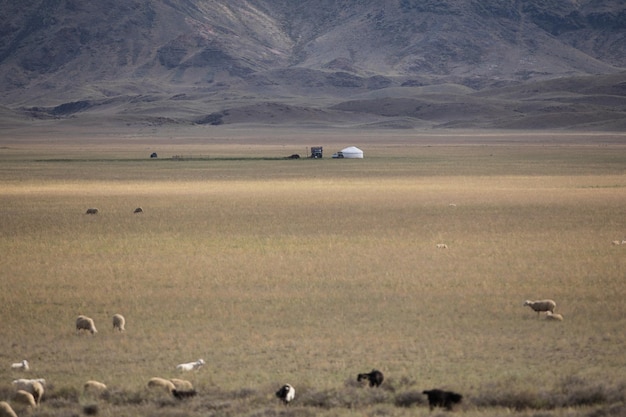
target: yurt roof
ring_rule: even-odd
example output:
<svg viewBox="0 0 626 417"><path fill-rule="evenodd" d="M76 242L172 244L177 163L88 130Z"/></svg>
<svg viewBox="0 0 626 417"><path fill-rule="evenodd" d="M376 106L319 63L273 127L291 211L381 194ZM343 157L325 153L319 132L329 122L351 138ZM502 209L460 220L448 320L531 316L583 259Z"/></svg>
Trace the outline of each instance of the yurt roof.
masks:
<svg viewBox="0 0 626 417"><path fill-rule="evenodd" d="M341 152L345 154L348 153L348 154L353 153L357 153L362 154L363 152L362 150L356 147L352 146L349 146L351 147L344 148Z"/></svg>

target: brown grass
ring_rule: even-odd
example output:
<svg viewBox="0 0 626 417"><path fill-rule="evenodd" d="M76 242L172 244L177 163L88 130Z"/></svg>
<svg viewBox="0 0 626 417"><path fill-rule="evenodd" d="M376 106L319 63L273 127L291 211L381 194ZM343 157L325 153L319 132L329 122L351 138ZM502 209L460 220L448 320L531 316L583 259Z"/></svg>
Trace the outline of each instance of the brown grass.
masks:
<svg viewBox="0 0 626 417"><path fill-rule="evenodd" d="M271 156L290 144L281 137L261 147L238 136L232 145L199 144L186 139L171 153L213 155L213 160L148 161L149 149L130 140L83 149L69 139L53 144L11 143L0 164L0 312L3 322L0 344L0 393L11 394L10 380L23 375L10 371L9 364L27 358L32 364L31 377L45 377L50 384L39 415L103 414L124 415L428 415L422 390L443 386L466 396L461 410L468 415L498 415L502 409L537 410L556 416L573 407L583 409L576 417L600 408L607 415L618 415L625 400L624 353L626 248L609 244L626 236L624 148L612 142L599 147L559 138L559 146L538 147L539 138L512 139L513 145L456 141L459 137L438 137L435 146L391 135L388 142L370 140L364 161L220 159L216 155ZM199 396L183 403L146 392L145 385L151 376L175 377L175 364L200 358L208 362L199 372L186 375L198 388ZM555 298L564 322L548 323L522 304L526 298ZM82 396L81 387L88 378L106 382L112 395L96 407ZM379 368L387 375L381 390L363 389L353 383L357 373ZM286 411L272 395L285 381L297 386L296 402ZM93 317L99 330L95 336L75 334L73 324L78 313ZM127 317L126 333L112 332L111 316L119 312ZM96 217L83 214L88 206L101 209ZM144 214L131 213L139 205ZM448 250L434 247L442 241Z"/></svg>

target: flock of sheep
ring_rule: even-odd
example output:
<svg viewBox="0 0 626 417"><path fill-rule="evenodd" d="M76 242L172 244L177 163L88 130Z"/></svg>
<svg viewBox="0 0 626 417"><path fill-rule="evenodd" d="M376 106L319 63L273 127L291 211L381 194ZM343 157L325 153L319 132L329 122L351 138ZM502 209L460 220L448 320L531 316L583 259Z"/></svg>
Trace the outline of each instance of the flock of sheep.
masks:
<svg viewBox="0 0 626 417"><path fill-rule="evenodd" d="M42 379L27 379L21 378L13 381L16 391L13 397L13 402L23 407L34 408L39 405L44 394L46 381ZM197 393L190 381L177 378L169 379L158 377L152 377L147 384L147 388L162 390L178 399L182 399L195 396ZM430 409L440 407L450 410L455 405L462 401L462 395L454 392L437 389L423 390L422 394L427 396ZM545 313L546 320L563 321L563 315L554 312L556 304L552 299L536 300L526 300L522 306L528 306L538 314ZM375 369L368 373L358 373L357 382L365 382L371 387L378 387L384 382L384 374L380 371ZM104 396L108 391L107 385L99 381L89 380L83 385L83 391L86 395L97 396ZM93 334L98 332L93 319L84 315L80 315L76 318L75 327L77 333L86 332ZM290 404L295 398L295 388L290 384L284 384L275 394L284 404ZM176 369L180 372L197 371L206 364L202 358L192 362L177 364ZM112 319L112 326L114 331L124 332L126 323L124 316L120 314L113 314ZM18 417L9 403L5 401L0 401L0 417ZM29 371L30 365L27 359L11 364L11 369L15 371Z"/></svg>

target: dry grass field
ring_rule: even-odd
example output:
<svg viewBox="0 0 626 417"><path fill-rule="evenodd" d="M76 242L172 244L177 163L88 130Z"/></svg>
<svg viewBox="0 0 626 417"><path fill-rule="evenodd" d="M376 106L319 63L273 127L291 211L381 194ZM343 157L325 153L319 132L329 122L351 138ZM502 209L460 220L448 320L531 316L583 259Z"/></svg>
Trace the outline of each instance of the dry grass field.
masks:
<svg viewBox="0 0 626 417"><path fill-rule="evenodd" d="M264 130L224 130L178 132L148 131L135 135L50 132L48 136L4 132L0 138L0 398L12 402L14 378L46 378L48 390L34 416L74 416L93 413L104 416L423 416L446 412L430 412L422 390L438 387L460 392L465 398L453 413L470 416L620 416L626 414L626 246L610 244L626 238L626 136L621 134L523 133L448 133ZM148 390L146 383L152 376L189 378L199 394L183 402ZM553 298L564 321L551 323L522 305L525 299ZM355 376L374 368L382 370L387 378L380 388L360 387ZM82 384L91 378L108 384L109 396L100 400L83 395ZM333 160L329 155L351 144L365 150L364 160ZM289 406L281 405L273 393L286 381L296 387L296 400ZM95 319L97 334L75 334L74 321L80 313ZM315 145L324 145L325 159L280 159ZM179 375L175 365L203 358L207 364L198 371ZM112 331L112 314L121 312L127 320L125 333ZM12 371L10 364L26 358L32 366L29 372ZM85 215L88 207L98 207L98 215ZM132 214L139 205L145 213Z"/></svg>

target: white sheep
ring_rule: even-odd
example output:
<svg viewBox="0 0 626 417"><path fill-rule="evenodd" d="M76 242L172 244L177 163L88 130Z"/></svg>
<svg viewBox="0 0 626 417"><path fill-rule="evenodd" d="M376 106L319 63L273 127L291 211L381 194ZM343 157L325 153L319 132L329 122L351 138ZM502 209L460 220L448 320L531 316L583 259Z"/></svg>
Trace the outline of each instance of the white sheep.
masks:
<svg viewBox="0 0 626 417"><path fill-rule="evenodd" d="M88 331L92 334L98 333L94 323L93 319L83 315L79 315L76 320L76 331L79 332L82 330L84 330Z"/></svg>
<svg viewBox="0 0 626 417"><path fill-rule="evenodd" d="M15 363L12 364L11 367L13 370L23 370L27 371L30 369L29 364L30 363L26 360L22 360L21 362Z"/></svg>
<svg viewBox="0 0 626 417"><path fill-rule="evenodd" d="M163 378L157 377L152 377L148 382L147 386L150 388L154 388L161 389L165 391L170 394L176 389L176 388L173 382L169 380Z"/></svg>
<svg viewBox="0 0 626 417"><path fill-rule="evenodd" d="M179 371L188 371L197 370L201 368L205 363L204 359L200 359L194 362L185 363L177 365L176 368Z"/></svg>
<svg viewBox="0 0 626 417"><path fill-rule="evenodd" d="M548 311L553 312L556 307L556 303L550 299L543 300L539 300L535 301L527 300L524 302L523 306L529 306L535 311L539 314L542 312L546 312Z"/></svg>
<svg viewBox="0 0 626 417"><path fill-rule="evenodd" d="M194 390L193 385L190 381L182 379L173 378L169 380L174 384L176 390L179 391L189 391Z"/></svg>
<svg viewBox="0 0 626 417"><path fill-rule="evenodd" d="M619 245L622 243L618 240L614 240L613 242L612 240L612 245Z"/></svg>
<svg viewBox="0 0 626 417"><path fill-rule="evenodd" d="M17 390L13 398L15 402L27 407L31 407L34 408L37 406L37 402L36 402L34 397L31 393L24 390Z"/></svg>
<svg viewBox="0 0 626 417"><path fill-rule="evenodd" d="M106 384L98 381L92 380L88 380L83 387L83 393L96 396L100 396L104 394L108 391Z"/></svg>
<svg viewBox="0 0 626 417"><path fill-rule="evenodd" d="M435 246L439 249L448 249L448 248L447 244L441 243L440 243Z"/></svg>
<svg viewBox="0 0 626 417"><path fill-rule="evenodd" d="M0 417L18 417L16 413L12 408L8 402L4 401L0 401Z"/></svg>
<svg viewBox="0 0 626 417"><path fill-rule="evenodd" d="M28 392L32 394L34 398L36 403L39 404L44 394L45 379L18 379L11 382L15 385L17 390L22 390Z"/></svg>
<svg viewBox="0 0 626 417"><path fill-rule="evenodd" d="M116 329L121 332L125 331L125 318L120 314L114 314L112 319L113 327L114 331Z"/></svg>
<svg viewBox="0 0 626 417"><path fill-rule="evenodd" d="M561 321L563 321L563 317L561 314L550 312L552 311L547 311L546 320Z"/></svg>

